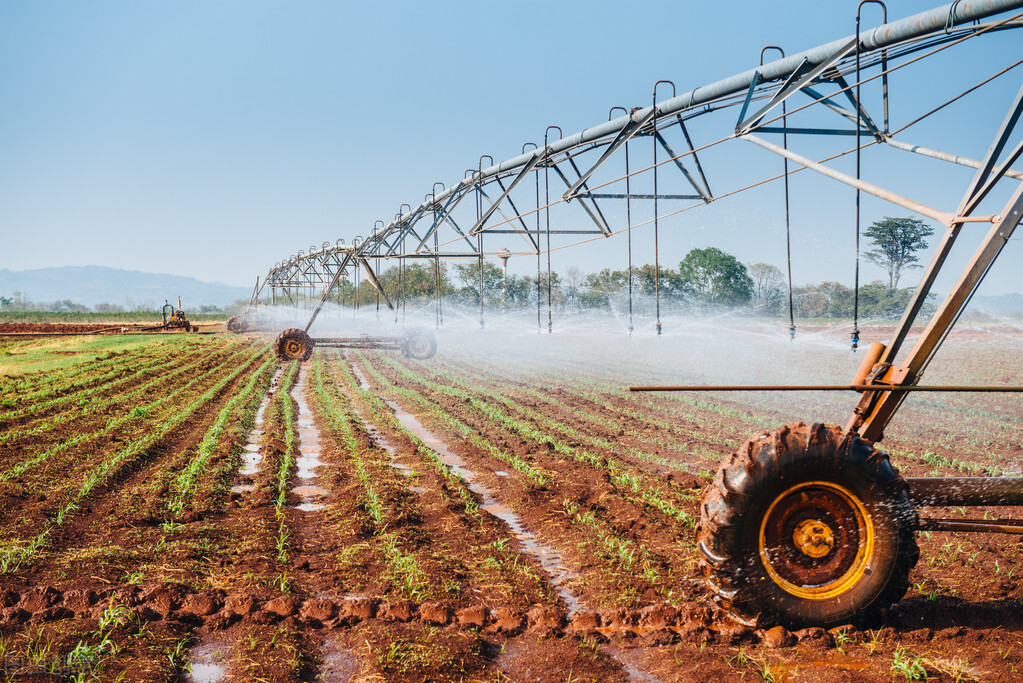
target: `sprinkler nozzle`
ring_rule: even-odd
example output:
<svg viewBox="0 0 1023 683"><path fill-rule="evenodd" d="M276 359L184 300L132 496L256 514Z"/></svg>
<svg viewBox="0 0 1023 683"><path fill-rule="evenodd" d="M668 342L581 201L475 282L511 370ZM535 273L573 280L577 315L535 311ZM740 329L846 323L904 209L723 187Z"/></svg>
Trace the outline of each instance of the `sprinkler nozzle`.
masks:
<svg viewBox="0 0 1023 683"><path fill-rule="evenodd" d="M858 328L854 327L851 336L851 349L854 353L858 349L859 336L859 332Z"/></svg>
<svg viewBox="0 0 1023 683"><path fill-rule="evenodd" d="M662 332L662 323L658 320L656 324L656 332L658 336L660 336Z"/></svg>

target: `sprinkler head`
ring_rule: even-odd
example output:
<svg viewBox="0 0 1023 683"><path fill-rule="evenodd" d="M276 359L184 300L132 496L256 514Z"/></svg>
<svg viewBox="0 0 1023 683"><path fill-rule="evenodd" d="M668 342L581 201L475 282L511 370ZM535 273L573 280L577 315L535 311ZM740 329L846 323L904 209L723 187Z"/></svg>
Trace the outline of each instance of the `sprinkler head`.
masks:
<svg viewBox="0 0 1023 683"><path fill-rule="evenodd" d="M858 328L854 327L851 336L851 350L855 353L858 347L859 337L859 332Z"/></svg>
<svg viewBox="0 0 1023 683"><path fill-rule="evenodd" d="M662 332L662 325L661 321L658 320L656 323L656 333L659 337L660 336Z"/></svg>
<svg viewBox="0 0 1023 683"><path fill-rule="evenodd" d="M633 326L631 324L628 328L628 334L631 336L633 334L634 330Z"/></svg>
<svg viewBox="0 0 1023 683"><path fill-rule="evenodd" d="M790 342L794 341L795 333L796 329L794 323L790 323L789 330L789 334Z"/></svg>

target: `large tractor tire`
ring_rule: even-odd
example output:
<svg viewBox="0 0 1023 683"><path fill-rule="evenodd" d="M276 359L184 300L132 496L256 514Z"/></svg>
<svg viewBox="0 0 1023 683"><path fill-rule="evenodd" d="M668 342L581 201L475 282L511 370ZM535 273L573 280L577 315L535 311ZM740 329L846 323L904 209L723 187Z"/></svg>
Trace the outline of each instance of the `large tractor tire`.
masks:
<svg viewBox="0 0 1023 683"><path fill-rule="evenodd" d="M228 319L226 324L228 331L240 334L248 330L248 322L245 316L239 315L231 315Z"/></svg>
<svg viewBox="0 0 1023 683"><path fill-rule="evenodd" d="M703 572L719 604L748 626L761 627L779 623L791 628L872 623L881 611L901 599L909 586L908 575L920 557L914 533L918 518L907 494L907 486L885 454L854 434L830 425L794 423L754 437L723 463L704 493L697 536Z"/></svg>
<svg viewBox="0 0 1023 683"><path fill-rule="evenodd" d="M278 358L283 361L297 360L302 361L308 360L312 354L315 343L303 329L291 328L280 333L274 342L274 349Z"/></svg>
<svg viewBox="0 0 1023 683"><path fill-rule="evenodd" d="M434 334L426 330L414 330L406 334L401 343L401 350L404 356L419 360L429 359L435 355L437 347L437 343Z"/></svg>

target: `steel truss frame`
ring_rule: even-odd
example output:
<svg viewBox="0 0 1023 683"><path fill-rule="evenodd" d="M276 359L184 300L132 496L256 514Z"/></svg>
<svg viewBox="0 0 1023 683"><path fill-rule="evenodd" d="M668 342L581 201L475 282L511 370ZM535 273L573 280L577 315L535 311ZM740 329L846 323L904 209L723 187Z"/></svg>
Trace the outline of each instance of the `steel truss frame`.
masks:
<svg viewBox="0 0 1023 683"><path fill-rule="evenodd" d="M658 85L671 83L663 81L654 86L653 103L566 137L554 125L546 130L543 145L525 144L521 155L484 167L483 160L460 181L446 188L439 182L418 206L404 205L389 224L379 220L371 235L314 246L272 266L253 295L253 302L267 286L273 303L294 303L297 294L320 299L319 308L340 279L354 279L378 266L425 258L438 268L442 259L497 259L502 252L485 250L486 235L512 235L522 239L522 249L511 254L537 258L537 301L539 326L541 253L550 254L552 234L581 242L604 238L636 228L630 216L627 226L614 225L602 208L608 201L653 202L655 248L655 280L659 273L656 248L660 202L675 202L674 215L748 188L714 196L699 153L734 138L748 141L803 166L952 227L951 244L963 222L990 221L992 216L971 216L977 204L966 202L955 211L937 210L789 150L788 136L855 136L857 157L860 147L878 144L978 169L972 192L981 199L1000 181L1023 178L1023 174L1010 168L1019 154L997 167L989 160L971 160L948 152L932 150L898 139L888 129L887 74L936 51L1001 30L1023 28L1020 18L1007 13L1023 9L1023 0L980 0L953 3L757 66L739 74L656 102ZM686 122L729 107L739 109L735 130L696 146ZM653 148L653 162L609 180L596 180L623 156L629 170L630 143ZM878 124L859 97L860 84L881 77L884 81L883 113ZM825 128L788 125L788 118L811 107L834 113L840 126ZM644 174L653 178L653 193L630 191L628 180ZM558 224L552 229L550 211L578 207L577 219L556 218ZM400 286L388 297L399 305L405 295ZM781 135L781 145L765 140L764 135ZM685 146L678 151L670 140L679 138ZM625 182L624 193L611 186ZM548 293L548 326L550 330L550 298ZM659 295L657 323L660 332ZM442 321L438 300L438 325Z"/></svg>

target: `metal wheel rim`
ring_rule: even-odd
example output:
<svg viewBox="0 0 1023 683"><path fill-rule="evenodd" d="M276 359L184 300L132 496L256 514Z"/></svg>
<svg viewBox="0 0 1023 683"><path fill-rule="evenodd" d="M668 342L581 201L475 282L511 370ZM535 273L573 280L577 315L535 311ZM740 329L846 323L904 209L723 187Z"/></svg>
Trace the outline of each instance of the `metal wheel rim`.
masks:
<svg viewBox="0 0 1023 683"><path fill-rule="evenodd" d="M301 358L305 350L305 345L300 339L290 338L284 341L283 347L284 353L291 358Z"/></svg>
<svg viewBox="0 0 1023 683"><path fill-rule="evenodd" d="M430 345L428 340L424 337L416 335L409 339L408 344L408 348L410 356L421 356L428 353Z"/></svg>
<svg viewBox="0 0 1023 683"><path fill-rule="evenodd" d="M875 545L875 532L873 519L858 497L841 485L828 481L808 481L793 486L776 496L764 515L760 527L758 547L763 566L772 580L785 591L797 597L812 600L832 599L848 591L866 575Z"/></svg>

